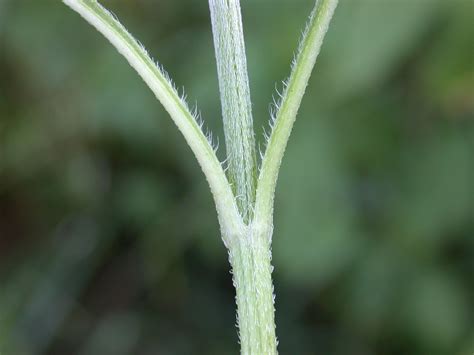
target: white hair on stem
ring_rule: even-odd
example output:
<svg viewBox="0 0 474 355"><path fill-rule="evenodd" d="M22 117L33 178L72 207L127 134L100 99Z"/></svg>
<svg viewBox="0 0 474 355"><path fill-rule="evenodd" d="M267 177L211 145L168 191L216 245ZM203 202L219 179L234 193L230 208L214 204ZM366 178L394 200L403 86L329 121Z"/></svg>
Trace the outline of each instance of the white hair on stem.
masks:
<svg viewBox="0 0 474 355"><path fill-rule="evenodd" d="M152 59L144 48L125 28L112 13L106 9L95 0L63 0L63 2L77 12L88 22L107 38L137 72L149 87L170 115L195 155L209 183L216 205L224 243L228 245L230 241L244 226L236 202L222 166L215 155L213 146L201 128L203 124L197 110L192 111L179 93L166 71L157 62Z"/></svg>
<svg viewBox="0 0 474 355"><path fill-rule="evenodd" d="M234 185L234 192L240 210L245 221L250 222L252 215L252 208L255 198L257 171L257 163L250 94L242 21L239 0L209 0L209 6L210 10L221 101L227 155L228 159L228 173L229 179Z"/></svg>

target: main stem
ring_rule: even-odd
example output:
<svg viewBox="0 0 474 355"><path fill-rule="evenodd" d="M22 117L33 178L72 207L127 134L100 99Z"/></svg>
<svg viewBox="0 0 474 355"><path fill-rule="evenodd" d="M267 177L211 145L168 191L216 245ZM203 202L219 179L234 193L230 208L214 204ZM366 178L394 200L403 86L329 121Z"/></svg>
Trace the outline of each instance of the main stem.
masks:
<svg viewBox="0 0 474 355"><path fill-rule="evenodd" d="M237 311L237 319L242 355L277 355L277 344L275 332L271 256L271 238L272 228L261 228L262 225L271 227L271 223L258 224L253 217L256 187L257 168L249 86L241 12L239 0L209 0L221 100L227 156L228 171L227 172L241 216L242 224L228 236L223 236L229 251L230 261L233 271L233 280L236 291Z"/></svg>
<svg viewBox="0 0 474 355"><path fill-rule="evenodd" d="M271 228L258 228L254 225L250 225L229 247L230 260L233 271L233 280L236 291L237 311L237 318L242 355L272 355L277 354L277 341L275 332L273 287L271 275L273 268L271 264Z"/></svg>
<svg viewBox="0 0 474 355"><path fill-rule="evenodd" d="M226 176L213 150L190 111L162 70L156 65L143 48L119 22L116 18L95 0L62 0L80 14L110 41L145 81L169 113L195 154L209 182L216 204L224 242L229 251L238 308L237 314L242 355L277 355L277 342L275 332L273 287L271 276L271 243L273 219L273 198L279 167L294 120L326 31L338 0L317 0L306 31L286 89L262 165L260 176L257 183L257 169L249 87L239 0L209 0L215 46L224 122L229 172Z"/></svg>
<svg viewBox="0 0 474 355"><path fill-rule="evenodd" d="M239 0L209 0L212 27L221 100L228 168L227 173L229 181L232 185L238 207L245 223L249 222L252 218L255 199L257 172L256 153L250 95L241 12Z"/></svg>

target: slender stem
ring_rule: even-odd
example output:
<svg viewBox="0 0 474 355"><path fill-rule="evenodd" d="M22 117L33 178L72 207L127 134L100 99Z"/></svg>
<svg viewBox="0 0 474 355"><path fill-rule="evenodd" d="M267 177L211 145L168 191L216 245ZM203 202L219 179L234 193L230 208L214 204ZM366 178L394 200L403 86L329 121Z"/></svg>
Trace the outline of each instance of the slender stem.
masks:
<svg viewBox="0 0 474 355"><path fill-rule="evenodd" d="M277 114L273 129L262 164L258 181L256 175L255 143L239 0L209 0L213 29L229 165L229 182L212 148L185 102L181 99L164 71L155 64L144 49L111 14L95 0L62 0L76 11L108 39L139 74L168 112L194 153L208 181L216 204L223 239L229 251L236 294L241 353L245 355L277 355L277 343L275 331L273 287L272 283L271 248L274 191L281 161L297 112L331 18L338 0L317 0L306 30Z"/></svg>
<svg viewBox="0 0 474 355"><path fill-rule="evenodd" d="M239 0L209 0L216 59L221 99L227 157L229 179L233 186L238 205L245 222L249 221L252 216L256 185L256 162L255 143L245 49Z"/></svg>
<svg viewBox="0 0 474 355"><path fill-rule="evenodd" d="M237 318L242 355L258 355L262 354L269 355L277 354L277 341L275 332L273 287L271 275L273 267L271 265L271 228L258 229L255 225L250 225L245 232L229 250L230 260L233 270L233 280L236 291L237 311Z"/></svg>
<svg viewBox="0 0 474 355"><path fill-rule="evenodd" d="M233 279L236 292L237 314L242 355L272 355L277 353L277 344L275 330L271 257L271 228L261 228L252 222L256 183L256 162L255 147L246 59L239 0L209 0L221 98L229 171L229 178L233 186L239 208L245 223L251 223L228 245L230 260L233 270Z"/></svg>
<svg viewBox="0 0 474 355"><path fill-rule="evenodd" d="M180 97L164 71L158 67L145 50L132 36L115 17L95 0L63 0L65 4L77 12L108 39L127 60L131 66L135 69L165 108L181 132L197 159L208 181L216 204L222 235L230 239L242 228L243 224L231 189L221 165L216 156L212 147L186 104ZM223 240L227 245L229 240Z"/></svg>
<svg viewBox="0 0 474 355"><path fill-rule="evenodd" d="M297 113L322 44L325 35L337 4L339 0L317 0L300 44L299 50L283 95L276 117L273 128L262 163L259 177L255 207L255 219L263 223L267 223L272 220L275 188L282 159Z"/></svg>

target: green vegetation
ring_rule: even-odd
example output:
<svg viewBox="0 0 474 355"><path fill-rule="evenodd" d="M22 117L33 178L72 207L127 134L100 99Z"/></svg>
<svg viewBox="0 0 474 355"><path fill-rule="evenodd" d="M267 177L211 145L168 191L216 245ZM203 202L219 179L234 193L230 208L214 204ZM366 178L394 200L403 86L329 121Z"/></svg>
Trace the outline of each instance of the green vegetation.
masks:
<svg viewBox="0 0 474 355"><path fill-rule="evenodd" d="M1 354L155 354L237 354L233 292L225 254L205 180L172 122L124 60L76 15L59 3L5 0L0 3L0 345ZM273 246L279 349L281 354L472 354L473 322L472 155L472 43L471 4L466 1L341 1L302 105L283 163L276 196ZM223 136L207 6L206 2L103 1L165 66L179 87L185 86L189 103L197 101L208 126L216 135ZM280 1L257 1L242 4L256 135L267 122L269 102L276 78L285 79L299 33L312 3Z"/></svg>
<svg viewBox="0 0 474 355"><path fill-rule="evenodd" d="M316 1L293 63L291 74L284 86L280 101L276 106L266 150L262 158L261 169L257 168L256 152L241 13L239 0L232 1L210 0L209 4L211 15L225 135L227 175L213 150L211 139L206 139L199 117L191 112L184 98L180 98L179 93L164 69L151 58L145 49L111 13L95 0L62 0L107 38L145 82L169 114L189 145L207 178L216 206L222 238L228 250L236 292L237 310L237 321L242 354L277 354L274 314L274 290L271 277L271 242L273 230L273 210L275 187L281 162L294 121L322 43L337 4L337 0Z"/></svg>

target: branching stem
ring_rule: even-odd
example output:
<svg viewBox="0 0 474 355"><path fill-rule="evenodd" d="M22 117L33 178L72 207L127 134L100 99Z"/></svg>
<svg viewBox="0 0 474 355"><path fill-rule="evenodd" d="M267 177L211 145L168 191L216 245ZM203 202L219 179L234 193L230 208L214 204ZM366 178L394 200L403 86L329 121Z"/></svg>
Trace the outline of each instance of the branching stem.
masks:
<svg viewBox="0 0 474 355"><path fill-rule="evenodd" d="M168 112L194 153L209 183L217 209L222 237L229 253L236 293L239 333L242 355L277 355L277 342L275 332L271 255L271 244L273 228L273 209L275 188L281 162L294 121L330 21L338 0L317 0L303 37L277 112L273 128L257 179L257 168L249 86L239 0L209 0L216 55L229 169L228 179L210 144L203 133L200 126L184 101L179 95L166 74L150 57L144 49L117 20L95 0L62 0L77 12L109 40L139 74Z"/></svg>

